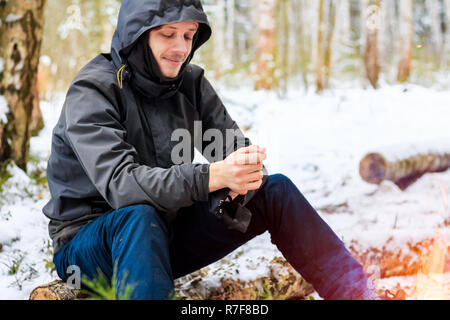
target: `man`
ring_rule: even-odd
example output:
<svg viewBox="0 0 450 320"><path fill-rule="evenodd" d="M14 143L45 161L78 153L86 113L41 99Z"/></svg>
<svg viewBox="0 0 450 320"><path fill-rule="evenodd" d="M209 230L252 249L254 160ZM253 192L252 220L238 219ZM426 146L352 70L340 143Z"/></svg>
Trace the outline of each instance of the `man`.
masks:
<svg viewBox="0 0 450 320"><path fill-rule="evenodd" d="M132 287L131 299L166 299L173 290L173 279L183 276L218 260L256 236L269 230L272 240L291 264L326 299L370 299L374 297L362 268L290 180L281 174L268 176L262 162L266 158L265 149L252 145L248 139L225 139L223 156L218 152L205 154L210 164L184 163L174 164L172 150L177 142L171 139L173 131L182 128L194 135L194 121L201 121L203 131L218 128L225 138L227 129L232 129L243 136L199 67L189 64L195 51L210 38L211 30L199 0L183 1L123 0L110 54L99 55L81 70L69 88L60 119L54 130L47 175L52 198L42 211L50 218L49 230L54 246L54 262L59 276L65 281L70 275L69 266L78 266L83 276L93 279L101 272L111 279L115 271L117 279L116 291L119 296ZM203 141L199 147L203 153L206 145Z"/></svg>

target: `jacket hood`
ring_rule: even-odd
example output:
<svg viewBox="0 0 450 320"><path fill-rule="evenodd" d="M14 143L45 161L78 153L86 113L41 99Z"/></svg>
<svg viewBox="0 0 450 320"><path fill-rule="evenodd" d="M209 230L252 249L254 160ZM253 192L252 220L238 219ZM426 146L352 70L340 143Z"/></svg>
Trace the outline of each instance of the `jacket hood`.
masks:
<svg viewBox="0 0 450 320"><path fill-rule="evenodd" d="M200 0L123 0L119 13L117 27L112 40L111 49L111 55L116 71L126 65L126 59L129 52L140 36L150 29L167 24L186 21L191 21L199 23L198 35L191 52L191 58L195 51L209 39L211 35L211 29L206 15L201 4Z"/></svg>

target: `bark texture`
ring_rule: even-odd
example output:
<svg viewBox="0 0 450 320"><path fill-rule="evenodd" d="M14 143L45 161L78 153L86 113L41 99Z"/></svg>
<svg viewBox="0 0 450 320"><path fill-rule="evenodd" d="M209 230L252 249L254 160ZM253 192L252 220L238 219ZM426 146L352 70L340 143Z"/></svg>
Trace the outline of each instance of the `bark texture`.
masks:
<svg viewBox="0 0 450 320"><path fill-rule="evenodd" d="M274 61L275 43L275 16L276 0L262 0L258 2L258 19L259 17L258 26L257 49L256 59L257 61L257 78L255 86L257 90L262 89L269 89L273 88L274 82L274 69L275 65Z"/></svg>
<svg viewBox="0 0 450 320"><path fill-rule="evenodd" d="M49 283L40 286L35 288L31 293L29 299L32 300L74 300L82 296L75 290L70 289L66 284L66 283L60 280L56 280Z"/></svg>
<svg viewBox="0 0 450 320"><path fill-rule="evenodd" d="M385 155L381 153L371 153L366 155L360 162L360 176L367 182L374 184L379 184L384 180L389 180L395 183L399 188L403 190L419 179L425 173L441 172L450 168L450 149L449 152L441 153L419 153L406 157L395 159L390 159Z"/></svg>
<svg viewBox="0 0 450 320"><path fill-rule="evenodd" d="M366 18L366 46L364 58L366 73L368 79L373 88L377 88L378 84L380 68L378 58L378 31L380 24L380 18L381 0L370 0Z"/></svg>
<svg viewBox="0 0 450 320"><path fill-rule="evenodd" d="M319 0L318 25L317 43L316 78L316 91L319 93L323 91L325 87L324 75L325 63L325 53L324 42L326 26L324 14L324 0Z"/></svg>
<svg viewBox="0 0 450 320"><path fill-rule="evenodd" d="M24 1L20 0L11 0L7 1L0 1L0 18L2 22L0 28L0 56L4 62L4 69L0 77L0 95L4 96L10 111L7 124L0 124L0 134L3 138L0 142L0 160L13 159L20 168L25 169L29 151L29 141L33 130L39 128L39 122L40 113L36 110L39 106L36 101L37 75L42 37L44 14L45 0ZM35 116L34 125L32 121L33 108Z"/></svg>
<svg viewBox="0 0 450 320"><path fill-rule="evenodd" d="M413 0L400 0L400 32L399 45L400 43L399 51L400 61L398 67L398 82L405 82L409 80L411 69L411 62L413 50L414 22Z"/></svg>

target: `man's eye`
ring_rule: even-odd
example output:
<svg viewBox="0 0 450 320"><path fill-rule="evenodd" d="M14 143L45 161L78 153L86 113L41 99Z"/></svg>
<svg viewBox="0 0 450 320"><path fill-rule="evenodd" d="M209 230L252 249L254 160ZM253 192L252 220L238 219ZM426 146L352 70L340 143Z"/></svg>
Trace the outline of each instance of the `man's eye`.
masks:
<svg viewBox="0 0 450 320"><path fill-rule="evenodd" d="M193 40L193 38L188 36L185 36L185 39L188 40Z"/></svg>
<svg viewBox="0 0 450 320"><path fill-rule="evenodd" d="M168 38L172 38L173 36L173 34L161 34L165 37Z"/></svg>

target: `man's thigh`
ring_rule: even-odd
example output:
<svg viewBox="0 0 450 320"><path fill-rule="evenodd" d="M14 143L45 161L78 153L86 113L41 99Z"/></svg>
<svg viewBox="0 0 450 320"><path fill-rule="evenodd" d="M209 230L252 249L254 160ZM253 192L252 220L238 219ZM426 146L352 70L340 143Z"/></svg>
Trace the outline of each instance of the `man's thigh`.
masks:
<svg viewBox="0 0 450 320"><path fill-rule="evenodd" d="M246 233L230 229L209 210L208 202L196 202L194 205L181 209L172 225L173 236L170 247L170 256L173 275L175 279L190 273L210 264L222 258L253 238L267 230L264 220L258 214L258 212L252 212L252 219Z"/></svg>
<svg viewBox="0 0 450 320"><path fill-rule="evenodd" d="M56 253L53 260L58 274L63 281L71 274L66 273L73 268L80 269L83 275L92 279L96 277L100 271L107 277L112 276L113 270L111 259L111 253L109 249L109 245L105 242L105 225L108 213L90 222L81 229L74 238Z"/></svg>

